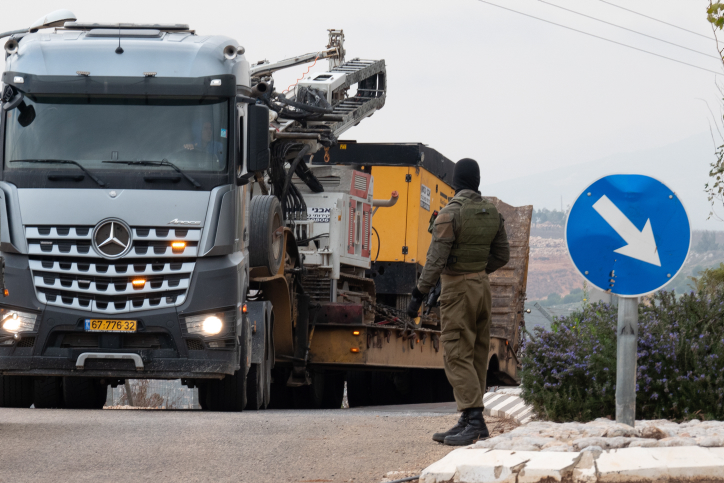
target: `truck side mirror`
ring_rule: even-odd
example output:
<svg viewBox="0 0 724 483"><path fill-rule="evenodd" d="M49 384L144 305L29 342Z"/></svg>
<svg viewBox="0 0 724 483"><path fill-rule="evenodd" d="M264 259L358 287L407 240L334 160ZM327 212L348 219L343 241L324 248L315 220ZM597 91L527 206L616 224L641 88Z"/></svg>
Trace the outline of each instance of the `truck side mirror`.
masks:
<svg viewBox="0 0 724 483"><path fill-rule="evenodd" d="M269 136L269 110L266 106L258 105L248 105L247 128L247 172L262 171L269 169L270 159Z"/></svg>

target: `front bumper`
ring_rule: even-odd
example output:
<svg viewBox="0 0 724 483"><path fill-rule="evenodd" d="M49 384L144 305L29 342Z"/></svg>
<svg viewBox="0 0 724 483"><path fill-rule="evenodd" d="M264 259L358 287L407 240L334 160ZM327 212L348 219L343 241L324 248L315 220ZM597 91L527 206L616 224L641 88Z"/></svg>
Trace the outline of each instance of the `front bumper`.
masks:
<svg viewBox="0 0 724 483"><path fill-rule="evenodd" d="M84 330L84 321L88 318L111 318L102 315L40 304L35 296L26 256L6 254L6 274L10 295L0 301L0 305L39 313L35 332L21 333L19 339L0 344L0 373L8 375L77 376L120 378L219 378L238 370L242 350L235 335L242 327L232 327L226 336L213 339L222 342L218 348L209 348L207 338L191 336L184 333L179 315L217 310L221 307L236 307L238 298L238 267L230 257L216 257L198 260L186 302L180 307L128 313L113 318L138 320L138 330L134 333L89 333ZM137 354L142 362L143 370L136 369L138 357L119 359L86 358L82 368L77 367L79 356L88 353ZM240 313L237 325L244 324Z"/></svg>

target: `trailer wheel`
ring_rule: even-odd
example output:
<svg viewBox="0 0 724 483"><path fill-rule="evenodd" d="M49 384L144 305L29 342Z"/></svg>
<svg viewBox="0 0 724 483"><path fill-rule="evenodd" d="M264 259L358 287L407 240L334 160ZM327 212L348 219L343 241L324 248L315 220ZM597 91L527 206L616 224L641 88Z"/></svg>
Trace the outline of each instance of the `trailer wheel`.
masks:
<svg viewBox="0 0 724 483"><path fill-rule="evenodd" d="M273 195L260 195L252 198L250 204L250 227L249 248L250 268L263 267L267 270L266 276L271 276L277 273L284 258L284 235L278 232L284 225L284 221L280 201Z"/></svg>
<svg viewBox="0 0 724 483"><path fill-rule="evenodd" d="M213 411L236 412L240 412L246 407L246 375L244 370L240 370L231 375L226 375L222 380L210 380L204 392L206 392L206 404L201 406L205 409Z"/></svg>
<svg viewBox="0 0 724 483"><path fill-rule="evenodd" d="M372 373L369 371L349 371L346 376L347 384L347 392L348 404L350 408L372 405L371 393L372 383L371 385Z"/></svg>
<svg viewBox="0 0 724 483"><path fill-rule="evenodd" d="M49 377L41 377L35 378L34 385L34 404L35 408L63 408L65 407L63 399L62 384L62 377L51 376Z"/></svg>
<svg viewBox="0 0 724 483"><path fill-rule="evenodd" d="M340 409L341 407L344 395L344 373L315 372L311 372L310 376L312 383L311 385L293 388L294 405L296 409Z"/></svg>
<svg viewBox="0 0 724 483"><path fill-rule="evenodd" d="M34 382L32 377L26 376L0 376L0 407L13 408L29 408L33 403Z"/></svg>
<svg viewBox="0 0 724 483"><path fill-rule="evenodd" d="M107 390L107 385L102 384L97 379L86 377L63 377L62 386L63 399L67 408L72 409L102 409L106 402Z"/></svg>

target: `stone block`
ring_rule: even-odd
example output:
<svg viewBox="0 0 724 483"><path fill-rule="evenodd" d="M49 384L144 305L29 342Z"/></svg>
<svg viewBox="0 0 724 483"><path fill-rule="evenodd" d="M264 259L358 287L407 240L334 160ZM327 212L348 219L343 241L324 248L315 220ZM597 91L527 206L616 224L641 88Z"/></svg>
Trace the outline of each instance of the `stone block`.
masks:
<svg viewBox="0 0 724 483"><path fill-rule="evenodd" d="M597 483L597 478L595 461L597 454L593 452L586 452L584 453L580 453L581 456L573 471L572 478L573 483Z"/></svg>
<svg viewBox="0 0 724 483"><path fill-rule="evenodd" d="M465 448L452 451L444 457L426 468L421 472L420 483L442 483L453 479L458 469L458 465L462 464L466 464L471 461L477 461L484 457L489 451L488 449L469 449Z"/></svg>
<svg viewBox="0 0 724 483"><path fill-rule="evenodd" d="M468 483L515 483L522 467L536 455L541 453L501 451L490 451L473 460L469 459L464 463L458 465L454 481L458 481Z"/></svg>
<svg viewBox="0 0 724 483"><path fill-rule="evenodd" d="M581 457L576 453L555 453L546 455L537 454L530 459L519 472L518 477L518 483L535 483L543 481L551 483L556 482L560 482L564 480L568 481L572 478L573 468Z"/></svg>
<svg viewBox="0 0 724 483"><path fill-rule="evenodd" d="M641 437L641 431L640 429L623 424L617 423L609 426L606 430L605 436L610 438L615 437Z"/></svg>
<svg viewBox="0 0 724 483"><path fill-rule="evenodd" d="M665 448L648 448L644 450L652 452L659 461L663 461L667 468L670 481L684 480L689 479L693 481L720 482L724 482L724 458L714 452L710 449L697 447L679 447L673 448L667 447Z"/></svg>
<svg viewBox="0 0 724 483"><path fill-rule="evenodd" d="M605 438L599 437L597 438L582 438L572 441L572 445L576 451L580 451L584 448L591 446L599 446L607 450L608 446L607 439Z"/></svg>
<svg viewBox="0 0 724 483"><path fill-rule="evenodd" d="M638 438L631 438L628 444L627 448L642 447L656 447L658 444L658 440L654 439Z"/></svg>
<svg viewBox="0 0 724 483"><path fill-rule="evenodd" d="M724 438L719 437L705 436L707 437L696 438L697 445L701 447L720 447L724 446Z"/></svg>
<svg viewBox="0 0 724 483"><path fill-rule="evenodd" d="M670 437L662 439L657 441L657 447L677 447L692 446L696 446L696 440L692 438L674 437Z"/></svg>
<svg viewBox="0 0 724 483"><path fill-rule="evenodd" d="M554 445L545 447L541 449L541 452L574 452L572 447L566 444L561 444L557 445Z"/></svg>
<svg viewBox="0 0 724 483"><path fill-rule="evenodd" d="M540 447L524 443L522 439L515 439L501 442L494 447L495 450L505 450L528 451L539 451Z"/></svg>
<svg viewBox="0 0 724 483"><path fill-rule="evenodd" d="M643 438L647 438L659 440L669 437L669 434L658 427L653 425L647 425L649 426L644 426L641 430L640 436Z"/></svg>
<svg viewBox="0 0 724 483"><path fill-rule="evenodd" d="M656 481L666 481L668 477L668 471L664 462L657 458L648 448L626 448L628 449L612 450L606 453L602 453L596 461L596 465L598 472L598 483L614 483Z"/></svg>

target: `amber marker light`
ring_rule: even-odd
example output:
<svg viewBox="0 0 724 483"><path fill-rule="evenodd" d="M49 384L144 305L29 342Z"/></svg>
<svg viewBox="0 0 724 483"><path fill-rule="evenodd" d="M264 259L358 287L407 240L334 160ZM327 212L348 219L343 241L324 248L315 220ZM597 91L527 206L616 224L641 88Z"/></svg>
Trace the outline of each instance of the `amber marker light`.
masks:
<svg viewBox="0 0 724 483"><path fill-rule="evenodd" d="M4 297L10 296L9 295L9 291L8 289L4 289L3 293Z"/></svg>
<svg viewBox="0 0 724 483"><path fill-rule="evenodd" d="M133 279L132 282L133 287L138 288L142 288L145 286L146 280L144 279Z"/></svg>
<svg viewBox="0 0 724 483"><path fill-rule="evenodd" d="M243 304L242 307L242 313L246 313L248 312L248 308L247 304Z"/></svg>
<svg viewBox="0 0 724 483"><path fill-rule="evenodd" d="M358 336L360 335L360 331L353 331L353 335Z"/></svg>
<svg viewBox="0 0 724 483"><path fill-rule="evenodd" d="M184 248L185 250L186 243L182 241L175 241L171 243L172 249L172 251L177 253L179 252L183 252Z"/></svg>
<svg viewBox="0 0 724 483"><path fill-rule="evenodd" d="M359 353L360 351L360 349L358 348L352 348L350 349L352 353Z"/></svg>

